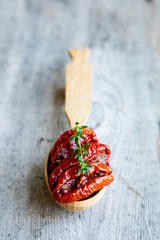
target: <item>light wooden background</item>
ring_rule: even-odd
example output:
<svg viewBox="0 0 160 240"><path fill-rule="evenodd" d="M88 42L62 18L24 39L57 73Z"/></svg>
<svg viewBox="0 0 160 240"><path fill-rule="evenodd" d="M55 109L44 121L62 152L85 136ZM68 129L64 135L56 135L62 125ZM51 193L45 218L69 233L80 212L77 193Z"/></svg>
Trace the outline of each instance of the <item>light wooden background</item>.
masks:
<svg viewBox="0 0 160 240"><path fill-rule="evenodd" d="M0 7L0 240L27 240L34 239L49 240L53 239L78 240L100 240L160 239L160 1L134 0L100 0L96 1L86 0L56 0L34 0L0 0ZM92 112L86 124L94 129L102 142L108 144L112 149L111 166L114 170L115 181L108 187L104 197L97 205L83 212L74 213L65 211L56 205L49 195L44 178L44 167L46 155L54 142L69 126L64 109L65 65L71 61L66 51L72 47L89 47L92 53L89 61L93 67Z"/></svg>

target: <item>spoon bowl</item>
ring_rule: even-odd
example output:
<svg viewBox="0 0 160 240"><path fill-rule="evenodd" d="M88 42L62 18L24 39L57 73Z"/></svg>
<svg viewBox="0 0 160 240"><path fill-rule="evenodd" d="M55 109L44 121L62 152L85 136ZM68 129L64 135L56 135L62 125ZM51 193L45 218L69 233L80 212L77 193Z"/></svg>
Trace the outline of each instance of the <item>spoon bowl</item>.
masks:
<svg viewBox="0 0 160 240"><path fill-rule="evenodd" d="M105 190L105 187L104 187L91 196L83 200L82 198L82 200L69 203L60 203L58 202L54 199L58 205L59 205L63 208L69 211L82 211L93 206L94 205L99 201L104 194ZM49 168L50 154L51 150L50 150L46 159L45 166L45 177L47 186L49 191L52 197L52 192L50 188L49 181Z"/></svg>

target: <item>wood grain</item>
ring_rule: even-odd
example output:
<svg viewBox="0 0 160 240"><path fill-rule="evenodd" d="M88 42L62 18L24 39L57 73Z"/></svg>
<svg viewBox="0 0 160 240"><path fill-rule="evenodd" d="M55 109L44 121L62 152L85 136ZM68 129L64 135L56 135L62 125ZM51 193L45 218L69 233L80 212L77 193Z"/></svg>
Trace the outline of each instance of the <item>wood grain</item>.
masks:
<svg viewBox="0 0 160 240"><path fill-rule="evenodd" d="M160 77L160 1L156 0L151 1L113 0L86 1L55 0L37 1L2 0L0 10L0 240L30 240L34 239L42 240L61 239L70 240L107 239L126 240L130 239L159 240L160 232L160 189L160 156L159 152L160 146ZM107 187L105 194L99 203L84 212L78 213L67 212L54 203L48 192L45 181L44 168L46 155L56 140L62 132L70 128L65 112L65 67L69 62L68 49L77 47L90 48L92 52L89 62L93 67L92 90L92 109L86 124L94 129L101 142L108 144L111 148L111 165L115 179L113 183Z"/></svg>
<svg viewBox="0 0 160 240"><path fill-rule="evenodd" d="M67 65L66 70L66 78L65 99L65 111L68 117L71 127L72 129L75 125L75 122L79 122L82 126L86 121L91 111L91 76L92 72L91 67L87 62L87 60L90 55L90 50L88 49L71 49L70 48L69 53L73 60L70 64Z"/></svg>

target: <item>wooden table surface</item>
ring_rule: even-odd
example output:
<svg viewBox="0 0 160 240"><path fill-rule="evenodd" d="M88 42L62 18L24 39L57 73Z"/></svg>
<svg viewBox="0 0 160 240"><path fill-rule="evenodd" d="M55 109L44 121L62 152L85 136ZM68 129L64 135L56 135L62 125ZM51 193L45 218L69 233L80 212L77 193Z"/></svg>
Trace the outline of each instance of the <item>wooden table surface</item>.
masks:
<svg viewBox="0 0 160 240"><path fill-rule="evenodd" d="M85 0L74 1L68 0L46 1L22 0L2 0L0 4L0 133L0 240L25 240L34 239L49 240L53 239L78 240L100 240L160 239L160 1L133 0L101 0L97 1ZM64 110L65 66L71 61L66 50L75 47L89 47L92 52L89 62L93 65L92 112L87 121L87 125L94 129L98 135L101 142L108 144L112 149L111 166L114 170L115 181L107 189L105 195L97 205L83 212L67 212L56 205L49 195L44 178L44 166L47 153L61 133L70 128Z"/></svg>

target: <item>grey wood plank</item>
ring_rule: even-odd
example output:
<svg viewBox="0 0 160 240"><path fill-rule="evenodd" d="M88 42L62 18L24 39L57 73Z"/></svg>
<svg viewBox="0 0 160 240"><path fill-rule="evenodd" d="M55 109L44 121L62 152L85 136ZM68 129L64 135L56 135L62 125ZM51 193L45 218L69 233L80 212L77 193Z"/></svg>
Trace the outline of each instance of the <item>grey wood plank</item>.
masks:
<svg viewBox="0 0 160 240"><path fill-rule="evenodd" d="M0 122L1 129L0 145L0 239L47 239L85 239L117 239L133 239L158 240L160 235L160 108L160 14L160 2L155 0L149 1L123 1L118 0L80 1L62 0L31 1L1 0L0 15ZM54 203L47 190L44 177L44 164L47 153L61 133L70 127L64 111L65 66L70 60L66 51L71 47L91 47L92 54L89 60L93 67L92 112L87 122L88 126L94 129L98 135L100 140L110 146L112 151L111 164L114 170L115 181L108 187L105 195L97 205L83 212L74 213L65 211Z"/></svg>

